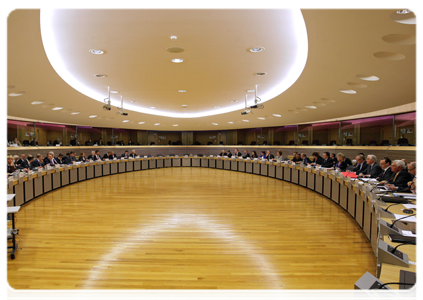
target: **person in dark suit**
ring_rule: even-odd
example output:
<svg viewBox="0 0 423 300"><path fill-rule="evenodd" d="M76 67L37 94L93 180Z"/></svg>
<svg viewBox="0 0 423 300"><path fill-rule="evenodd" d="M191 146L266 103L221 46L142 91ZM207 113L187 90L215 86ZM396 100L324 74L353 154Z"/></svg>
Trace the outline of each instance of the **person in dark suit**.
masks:
<svg viewBox="0 0 423 300"><path fill-rule="evenodd" d="M311 163L310 159L307 157L305 153L301 153L301 159L300 164L301 162L305 165L306 165L310 163Z"/></svg>
<svg viewBox="0 0 423 300"><path fill-rule="evenodd" d="M95 161L101 160L100 150L96 150L95 153L95 155L93 159Z"/></svg>
<svg viewBox="0 0 423 300"><path fill-rule="evenodd" d="M41 154L37 154L35 159L33 160L32 164L32 168L41 168L45 165L42 162L42 156Z"/></svg>
<svg viewBox="0 0 423 300"><path fill-rule="evenodd" d="M242 156L241 152L238 151L238 149L235 149L234 154L234 156L238 157Z"/></svg>
<svg viewBox="0 0 423 300"><path fill-rule="evenodd" d="M104 153L103 159L106 159L113 160L113 158L112 151L108 151L105 155Z"/></svg>
<svg viewBox="0 0 423 300"><path fill-rule="evenodd" d="M112 159L115 158L117 158L117 155L113 152L115 151L111 151L112 155Z"/></svg>
<svg viewBox="0 0 423 300"><path fill-rule="evenodd" d="M226 156L226 154L225 149L224 151L222 148L221 153L218 154L218 156L223 156L221 157Z"/></svg>
<svg viewBox="0 0 423 300"><path fill-rule="evenodd" d="M273 154L272 154L270 150L267 150L266 153L266 159L270 161L271 160L275 158Z"/></svg>
<svg viewBox="0 0 423 300"><path fill-rule="evenodd" d="M38 143L38 139L36 138L34 138L30 143L31 146L38 146L39 144Z"/></svg>
<svg viewBox="0 0 423 300"><path fill-rule="evenodd" d="M295 157L292 161L296 163L297 164L301 164L302 160L301 158L301 154L297 153Z"/></svg>
<svg viewBox="0 0 423 300"><path fill-rule="evenodd" d="M125 150L124 154L121 155L122 158L128 159L129 157L129 151L127 150Z"/></svg>
<svg viewBox="0 0 423 300"><path fill-rule="evenodd" d="M94 159L95 155L95 151L91 151L91 154L86 158L89 160L96 160Z"/></svg>
<svg viewBox="0 0 423 300"><path fill-rule="evenodd" d="M78 161L84 162L88 161L88 158L86 157L84 152L81 152L79 157Z"/></svg>
<svg viewBox="0 0 423 300"><path fill-rule="evenodd" d="M19 165L26 159L26 155L25 154L21 154L19 159L15 162L15 166L18 165Z"/></svg>
<svg viewBox="0 0 423 300"><path fill-rule="evenodd" d="M104 146L105 145L101 137L98 142L98 146Z"/></svg>
<svg viewBox="0 0 423 300"><path fill-rule="evenodd" d="M244 155L243 153L242 158L244 158L244 159L248 157L250 157L250 155L247 150L244 150Z"/></svg>
<svg viewBox="0 0 423 300"><path fill-rule="evenodd" d="M131 154L129 154L129 157L134 158L138 155L136 153L134 149L133 151L132 149Z"/></svg>
<svg viewBox="0 0 423 300"><path fill-rule="evenodd" d="M63 164L67 165L72 163L71 160L70 153L66 153L66 155L61 158L61 161L60 163ZM59 159L60 157L63 154L59 154Z"/></svg>
<svg viewBox="0 0 423 300"><path fill-rule="evenodd" d="M396 191L398 192L407 193L416 193L416 162L412 162L407 164L407 170L411 176L412 178L412 180L407 183L407 187L397 187ZM394 189L393 187L390 189Z"/></svg>
<svg viewBox="0 0 423 300"><path fill-rule="evenodd" d="M56 138L58 139L54 140L52 145L55 146L59 144L60 146L61 144L61 139L60 138Z"/></svg>
<svg viewBox="0 0 423 300"><path fill-rule="evenodd" d="M352 162L349 158L345 157L344 160L345 161L347 165L352 165Z"/></svg>
<svg viewBox="0 0 423 300"><path fill-rule="evenodd" d="M33 159L34 158L30 155L28 155L28 158L22 161L22 163L20 165L21 168L24 169L30 169L31 167L31 162Z"/></svg>
<svg viewBox="0 0 423 300"><path fill-rule="evenodd" d="M93 144L90 138L89 141L88 139L85 143L85 146L93 146Z"/></svg>
<svg viewBox="0 0 423 300"><path fill-rule="evenodd" d="M257 152L254 150L253 152L252 150L251 157L252 158L255 159L253 158L258 158Z"/></svg>
<svg viewBox="0 0 423 300"><path fill-rule="evenodd" d="M297 161L297 152L294 152L293 155L293 157L291 161L296 163Z"/></svg>
<svg viewBox="0 0 423 300"><path fill-rule="evenodd" d="M320 166L324 168L332 168L334 166L334 162L333 161L330 157L330 153L328 152L324 152L323 155L323 161L321 165Z"/></svg>
<svg viewBox="0 0 423 300"><path fill-rule="evenodd" d="M133 143L132 140L131 139L129 140L127 145L135 145L134 141Z"/></svg>
<svg viewBox="0 0 423 300"><path fill-rule="evenodd" d="M55 157L54 158L54 154L53 152L49 152L46 158L45 159L46 163L44 164L47 165L53 166L59 164L59 163Z"/></svg>
<svg viewBox="0 0 423 300"><path fill-rule="evenodd" d="M381 181L386 181L389 179L393 176L393 173L391 169L391 161L388 157L384 157L380 162L381 168L382 166L382 171L376 178L376 180Z"/></svg>
<svg viewBox="0 0 423 300"><path fill-rule="evenodd" d="M413 178L411 174L410 174L405 166L405 163L401 160L394 160L392 163L391 168L394 173L393 177L392 177L386 182L386 186L391 189L394 190L401 187L401 188L405 188L408 186L408 182L412 181Z"/></svg>
<svg viewBox="0 0 423 300"><path fill-rule="evenodd" d="M320 165L318 166L322 165L323 161L324 161L322 157L320 156L319 152L314 152L312 153L313 161L314 162L308 163L313 166Z"/></svg>
<svg viewBox="0 0 423 300"><path fill-rule="evenodd" d="M345 155L342 153L338 153L337 156L337 162L334 167L335 169L338 168L342 171L345 171L347 167L347 163L345 161Z"/></svg>
<svg viewBox="0 0 423 300"><path fill-rule="evenodd" d="M356 156L356 165L350 169L351 171L356 173L356 175L360 175L359 174L364 172L367 168L367 164L365 160L363 155L360 154Z"/></svg>
<svg viewBox="0 0 423 300"><path fill-rule="evenodd" d="M229 158L233 157L232 156L232 153L230 151L230 149L229 149L226 154L228 157Z"/></svg>
<svg viewBox="0 0 423 300"><path fill-rule="evenodd" d="M376 161L377 159L375 155L370 154L369 156L368 154L366 161L367 165L367 169L358 175L361 176L372 178L376 178L382 171L382 169L381 167Z"/></svg>

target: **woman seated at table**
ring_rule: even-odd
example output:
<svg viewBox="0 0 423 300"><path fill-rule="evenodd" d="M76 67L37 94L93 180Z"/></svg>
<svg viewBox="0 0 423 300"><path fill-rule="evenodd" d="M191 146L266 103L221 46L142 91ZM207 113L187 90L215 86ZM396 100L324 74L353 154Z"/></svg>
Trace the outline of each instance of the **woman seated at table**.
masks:
<svg viewBox="0 0 423 300"><path fill-rule="evenodd" d="M257 151L252 151L251 156L252 160L254 158L258 158L258 156L256 152Z"/></svg>
<svg viewBox="0 0 423 300"><path fill-rule="evenodd" d="M277 160L282 160L283 159L282 152L283 151L279 150L278 149L277 154L275 158Z"/></svg>
<svg viewBox="0 0 423 300"><path fill-rule="evenodd" d="M337 156L337 161L334 167L335 169L338 168L342 171L345 171L347 167L347 163L343 160L345 160L345 155L342 153L338 153Z"/></svg>
<svg viewBox="0 0 423 300"><path fill-rule="evenodd" d="M7 175L8 177L10 173L13 173L16 169L14 162L14 160L12 156L7 156Z"/></svg>
<svg viewBox="0 0 423 300"><path fill-rule="evenodd" d="M266 159L266 152L265 151L261 151L261 154L259 158Z"/></svg>
<svg viewBox="0 0 423 300"><path fill-rule="evenodd" d="M81 152L79 157L79 161L84 162L85 162L89 159L87 159L84 152Z"/></svg>

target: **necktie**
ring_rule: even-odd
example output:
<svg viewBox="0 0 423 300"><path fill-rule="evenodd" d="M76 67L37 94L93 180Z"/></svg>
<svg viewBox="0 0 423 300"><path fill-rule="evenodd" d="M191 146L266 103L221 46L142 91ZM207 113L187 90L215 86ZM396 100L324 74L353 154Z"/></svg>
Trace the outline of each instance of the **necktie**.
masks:
<svg viewBox="0 0 423 300"><path fill-rule="evenodd" d="M393 182L395 182L395 180L396 180L398 175L400 174L398 173L397 173L394 178Z"/></svg>

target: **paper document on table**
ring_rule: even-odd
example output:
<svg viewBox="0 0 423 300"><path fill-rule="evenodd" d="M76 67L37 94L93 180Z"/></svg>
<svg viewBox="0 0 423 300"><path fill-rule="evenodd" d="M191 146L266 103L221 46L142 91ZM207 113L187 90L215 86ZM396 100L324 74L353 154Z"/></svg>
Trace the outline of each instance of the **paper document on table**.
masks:
<svg viewBox="0 0 423 300"><path fill-rule="evenodd" d="M366 182L371 180L371 178L360 178L361 180Z"/></svg>
<svg viewBox="0 0 423 300"><path fill-rule="evenodd" d="M416 199L416 194L408 193L395 193L393 194L397 197L403 196L404 198L411 199Z"/></svg>
<svg viewBox="0 0 423 300"><path fill-rule="evenodd" d="M415 216L410 216L398 214L394 214L395 218L396 219L401 219L402 220L400 221L412 222L416 222L417 220ZM403 219L400 218L405 218Z"/></svg>
<svg viewBox="0 0 423 300"><path fill-rule="evenodd" d="M403 236L416 237L416 234L412 233L411 231L403 230L402 231Z"/></svg>
<svg viewBox="0 0 423 300"><path fill-rule="evenodd" d="M412 209L417 207L417 205L413 204L404 204L402 205L408 209Z"/></svg>

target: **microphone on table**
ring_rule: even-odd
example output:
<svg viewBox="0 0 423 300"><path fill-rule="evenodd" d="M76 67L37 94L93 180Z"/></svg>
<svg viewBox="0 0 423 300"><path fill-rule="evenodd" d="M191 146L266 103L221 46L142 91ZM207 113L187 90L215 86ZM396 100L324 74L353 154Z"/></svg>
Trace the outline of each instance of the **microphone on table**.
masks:
<svg viewBox="0 0 423 300"><path fill-rule="evenodd" d="M417 215L415 214L407 216L406 216L395 220L391 225L390 228L393 228L394 224L398 221L412 216L413 216Z"/></svg>

